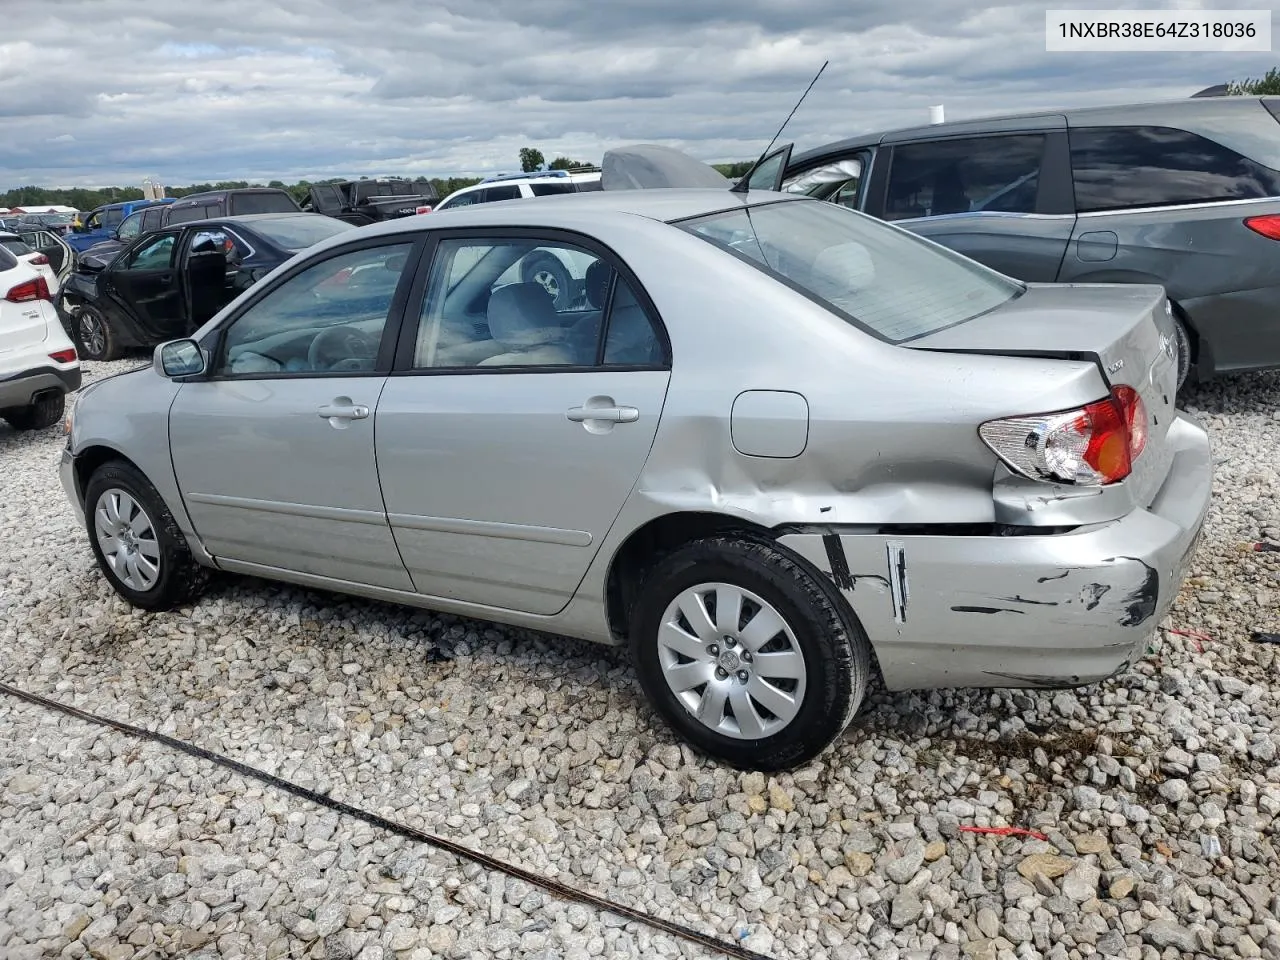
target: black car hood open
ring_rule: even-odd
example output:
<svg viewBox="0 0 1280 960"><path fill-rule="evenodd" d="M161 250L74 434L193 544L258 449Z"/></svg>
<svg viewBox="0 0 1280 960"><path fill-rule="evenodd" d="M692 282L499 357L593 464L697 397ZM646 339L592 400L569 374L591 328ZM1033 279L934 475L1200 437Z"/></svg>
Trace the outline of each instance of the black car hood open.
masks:
<svg viewBox="0 0 1280 960"><path fill-rule="evenodd" d="M731 182L712 167L672 148L654 144L637 144L606 151L602 157L601 190L647 189L675 187L728 189Z"/></svg>

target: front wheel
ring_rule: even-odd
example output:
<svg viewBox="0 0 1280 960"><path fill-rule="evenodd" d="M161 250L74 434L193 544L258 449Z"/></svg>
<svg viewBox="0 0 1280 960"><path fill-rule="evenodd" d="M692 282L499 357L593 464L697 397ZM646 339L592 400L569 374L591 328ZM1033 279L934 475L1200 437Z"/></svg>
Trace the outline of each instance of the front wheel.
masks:
<svg viewBox="0 0 1280 960"><path fill-rule="evenodd" d="M97 468L86 485L85 511L92 552L114 590L135 606L154 611L171 609L196 598L207 579L207 571L193 560L186 539L160 495L142 473L128 463L113 460Z"/></svg>
<svg viewBox="0 0 1280 960"><path fill-rule="evenodd" d="M733 766L768 771L788 769L807 762L827 748L846 727L863 701L870 672L870 646L865 634L832 593L798 558L769 542L721 536L688 543L660 561L644 580L631 620L631 651L642 687L653 704L676 731L698 749Z"/></svg>

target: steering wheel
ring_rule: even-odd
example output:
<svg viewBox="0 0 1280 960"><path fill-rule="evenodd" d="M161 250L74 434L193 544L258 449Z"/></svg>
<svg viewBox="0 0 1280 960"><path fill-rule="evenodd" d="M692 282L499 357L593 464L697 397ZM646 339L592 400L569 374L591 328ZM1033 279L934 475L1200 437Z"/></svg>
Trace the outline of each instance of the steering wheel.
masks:
<svg viewBox="0 0 1280 960"><path fill-rule="evenodd" d="M353 325L339 325L322 329L312 341L308 350L308 360L311 370L354 371L369 369L366 362L376 359L377 341Z"/></svg>

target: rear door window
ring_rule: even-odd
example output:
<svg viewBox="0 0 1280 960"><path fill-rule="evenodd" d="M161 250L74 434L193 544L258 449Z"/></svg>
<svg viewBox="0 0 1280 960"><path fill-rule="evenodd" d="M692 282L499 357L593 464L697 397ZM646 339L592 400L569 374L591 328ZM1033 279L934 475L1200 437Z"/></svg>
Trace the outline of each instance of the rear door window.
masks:
<svg viewBox="0 0 1280 960"><path fill-rule="evenodd" d="M894 146L889 178L885 220L897 220L975 212L1001 212L1030 213L1035 211L1045 136L1041 134L1018 134L1003 136L951 139Z"/></svg>
<svg viewBox="0 0 1280 960"><path fill-rule="evenodd" d="M100 221L102 227L109 230L114 228L123 222L123 208L114 208L103 211Z"/></svg>
<svg viewBox="0 0 1280 960"><path fill-rule="evenodd" d="M1070 128L1068 132L1077 211L1086 212L1240 199L1255 199L1280 196L1280 173L1207 138L1180 129L1154 126Z"/></svg>
<svg viewBox="0 0 1280 960"><path fill-rule="evenodd" d="M536 183L530 183L530 188L534 196L542 196L578 192L575 186L572 182L566 181L560 181L558 182Z"/></svg>
<svg viewBox="0 0 1280 960"><path fill-rule="evenodd" d="M293 212L298 209L289 195L275 191L266 193L233 194L230 198L230 215L242 215L264 213Z"/></svg>
<svg viewBox="0 0 1280 960"><path fill-rule="evenodd" d="M498 186L486 188L484 192L484 202L500 201L513 199L517 199L521 197L519 186L511 184Z"/></svg>

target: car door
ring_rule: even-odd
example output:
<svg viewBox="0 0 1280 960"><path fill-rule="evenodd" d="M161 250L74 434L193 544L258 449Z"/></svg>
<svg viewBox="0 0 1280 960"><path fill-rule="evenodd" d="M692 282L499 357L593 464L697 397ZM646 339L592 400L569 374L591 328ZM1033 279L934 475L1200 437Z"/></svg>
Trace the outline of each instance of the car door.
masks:
<svg viewBox="0 0 1280 960"><path fill-rule="evenodd" d="M107 269L103 277L106 292L126 310L151 337L158 339L178 336L186 332L185 311L176 264L178 231L166 231L144 236L115 259Z"/></svg>
<svg viewBox="0 0 1280 960"><path fill-rule="evenodd" d="M413 586L398 554L382 502L375 457L373 412L383 389L405 292L406 266L416 258L415 241L401 235L329 251L296 267L255 297L209 337L210 372L202 381L183 384L170 410L169 429L173 464L184 503L200 539L211 554L245 572L267 568L386 588L410 590Z"/></svg>
<svg viewBox="0 0 1280 960"><path fill-rule="evenodd" d="M1041 118L1038 129L1023 129L980 135L905 140L894 143L888 151L889 167L880 213L883 218L944 245L1012 277L1028 281L1055 281L1075 222L1066 149L1065 118Z"/></svg>
<svg viewBox="0 0 1280 960"><path fill-rule="evenodd" d="M446 234L435 247L425 291L405 325L395 365L377 408L377 453L384 500L399 549L418 593L531 614L553 615L568 603L637 480L654 440L669 381L669 351L661 325L634 276L608 253L578 236L571 240L529 231L505 230L498 234ZM536 282L519 282L521 260L551 254L585 266L586 305L558 310L551 295Z"/></svg>

